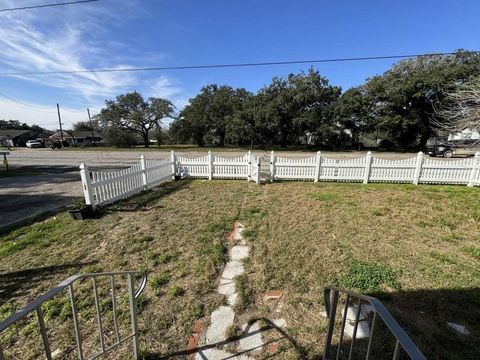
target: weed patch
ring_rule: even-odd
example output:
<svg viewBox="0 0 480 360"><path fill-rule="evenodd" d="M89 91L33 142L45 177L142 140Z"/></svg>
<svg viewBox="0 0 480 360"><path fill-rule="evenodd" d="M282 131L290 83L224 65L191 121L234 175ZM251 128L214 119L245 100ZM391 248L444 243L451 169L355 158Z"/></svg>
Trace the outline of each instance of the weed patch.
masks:
<svg viewBox="0 0 480 360"><path fill-rule="evenodd" d="M370 292L379 291L382 286L388 286L397 289L401 288L397 280L397 272L385 265L381 264L355 260L348 265L347 273L340 279L340 283L347 288L354 289L364 292Z"/></svg>

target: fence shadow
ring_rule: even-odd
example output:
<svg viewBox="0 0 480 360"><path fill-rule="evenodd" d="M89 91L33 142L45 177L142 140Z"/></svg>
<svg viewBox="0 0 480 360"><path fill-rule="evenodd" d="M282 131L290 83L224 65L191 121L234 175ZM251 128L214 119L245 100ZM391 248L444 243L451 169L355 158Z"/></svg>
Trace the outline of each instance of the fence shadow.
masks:
<svg viewBox="0 0 480 360"><path fill-rule="evenodd" d="M12 299L25 296L40 283L53 278L60 274L66 275L72 269L79 270L83 267L93 265L97 263L97 261L88 261L90 262L78 263L71 263L26 269L17 271L0 273L0 304Z"/></svg>
<svg viewBox="0 0 480 360"><path fill-rule="evenodd" d="M189 179L183 179L185 180L169 181L165 182L150 189L143 191L140 193L131 197L121 200L113 204L107 205L103 207L100 207L102 213L122 212L131 212L151 210L162 207L159 205L155 205L159 200L175 192L188 187L193 180Z"/></svg>
<svg viewBox="0 0 480 360"><path fill-rule="evenodd" d="M285 351L292 349L295 353L296 358L301 359L306 359L306 351L296 340L283 329L270 320L265 318L253 318L249 323L246 328L241 334L231 337L227 340L211 344L198 346L195 349L172 352L167 354L155 353L151 352L144 355L144 360L154 360L180 358L185 358L188 356L197 356L205 360L219 358L217 354L212 354L212 350L221 347L226 347L230 350L238 347L234 346L241 340L260 334L269 334L269 340L264 342L262 346L250 347L237 351L232 352L226 351L231 354L224 359L236 358L243 356L250 356L254 352L265 350L273 343L282 342L283 344L278 350L261 357L264 359L281 355ZM261 322L266 325L261 327L258 331L249 331L250 326L257 322Z"/></svg>
<svg viewBox="0 0 480 360"><path fill-rule="evenodd" d="M479 358L480 350L480 312L478 308L480 304L480 288L420 290L389 292L377 292L369 294L379 299L391 313L395 319L406 332L424 355L429 359L454 359L471 360ZM395 340L384 323L380 321L376 323L372 343L371 359L391 359L395 348ZM369 338L355 340L353 358L364 359L366 355ZM335 333L330 354L335 359L338 349L338 342L340 331L341 317L337 312ZM352 340L345 334L339 353L339 359L348 359ZM462 335L454 330L448 323L455 323L466 327L470 335ZM402 351L399 359L410 359L407 355ZM372 314L366 318L371 327Z"/></svg>

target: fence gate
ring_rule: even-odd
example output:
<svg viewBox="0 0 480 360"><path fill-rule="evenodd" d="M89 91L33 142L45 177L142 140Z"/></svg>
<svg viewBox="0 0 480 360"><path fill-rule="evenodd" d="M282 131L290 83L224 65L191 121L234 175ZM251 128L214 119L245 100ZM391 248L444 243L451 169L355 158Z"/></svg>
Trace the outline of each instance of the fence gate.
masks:
<svg viewBox="0 0 480 360"><path fill-rule="evenodd" d="M250 164L251 168L251 172L250 170L251 175L250 179L258 185L259 183L260 185L261 173L261 165L262 157L256 157L256 160Z"/></svg>

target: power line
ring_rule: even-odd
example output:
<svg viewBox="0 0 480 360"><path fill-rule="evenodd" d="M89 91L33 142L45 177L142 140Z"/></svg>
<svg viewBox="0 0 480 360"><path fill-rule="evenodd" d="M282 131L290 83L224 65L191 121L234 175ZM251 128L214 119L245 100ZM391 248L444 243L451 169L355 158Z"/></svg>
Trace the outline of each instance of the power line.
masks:
<svg viewBox="0 0 480 360"><path fill-rule="evenodd" d="M97 69L65 70L51 71L12 72L6 72L0 73L0 76L40 75L59 74L103 73L120 72L160 71L169 70L203 69L224 68L252 67L267 66L301 64L331 63L346 62L380 60L393 59L402 59L418 57L441 56L453 55L457 52L438 52L440 53L420 54L392 55L384 56L371 56L359 57L337 58L306 60L280 61L263 62L243 63L217 64L174 66L152 67L122 68L112 69L113 68ZM479 53L480 51L469 51L473 53Z"/></svg>
<svg viewBox="0 0 480 360"><path fill-rule="evenodd" d="M44 4L28 6L21 7L9 8L0 9L0 12L16 11L21 10L27 10L41 8L54 7L61 6L79 4L84 3L97 2L101 0L78 0L76 1L72 1L60 3Z"/></svg>

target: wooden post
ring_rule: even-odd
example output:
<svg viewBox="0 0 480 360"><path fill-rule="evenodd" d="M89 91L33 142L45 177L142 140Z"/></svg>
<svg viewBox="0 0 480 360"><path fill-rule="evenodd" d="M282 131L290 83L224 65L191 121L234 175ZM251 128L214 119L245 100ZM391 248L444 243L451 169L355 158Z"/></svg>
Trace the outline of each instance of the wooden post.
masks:
<svg viewBox="0 0 480 360"><path fill-rule="evenodd" d="M172 174L172 179L175 180L177 173L176 155L175 154L173 150L172 150L170 154L170 158L172 163L172 170L173 176Z"/></svg>
<svg viewBox="0 0 480 360"><path fill-rule="evenodd" d="M370 151L368 151L366 156L366 160L364 177L363 182L364 184L368 183L371 169L372 157L372 155Z"/></svg>
<svg viewBox="0 0 480 360"><path fill-rule="evenodd" d="M212 180L213 178L213 157L211 151L208 151L208 160L209 178L207 179Z"/></svg>
<svg viewBox="0 0 480 360"><path fill-rule="evenodd" d="M247 168L247 181L249 181L251 180L252 170L251 171L252 155L250 149L247 154L247 161L248 165Z"/></svg>
<svg viewBox="0 0 480 360"><path fill-rule="evenodd" d="M418 185L420 178L421 174L421 170L423 162L424 156L423 157L423 152L420 151L417 155L415 171L414 175L413 184Z"/></svg>
<svg viewBox="0 0 480 360"><path fill-rule="evenodd" d="M148 187L146 169L146 165L144 155L142 154L140 158L140 162L142 173L142 183L145 189L149 188Z"/></svg>
<svg viewBox="0 0 480 360"><path fill-rule="evenodd" d="M316 167L315 168L315 175L314 182L318 182L320 177L320 173L321 159L321 153L319 150L316 155L315 162Z"/></svg>
<svg viewBox="0 0 480 360"><path fill-rule="evenodd" d="M260 184L261 176L261 157L257 157L257 164L256 162L257 171L256 184L258 185Z"/></svg>
<svg viewBox="0 0 480 360"><path fill-rule="evenodd" d="M270 159L270 180L272 183L275 179L275 157L273 149L271 152Z"/></svg>
<svg viewBox="0 0 480 360"><path fill-rule="evenodd" d="M93 194L91 181L90 176L87 165L83 163L80 166L80 173L85 200L86 205L93 205Z"/></svg>
<svg viewBox="0 0 480 360"><path fill-rule="evenodd" d="M478 174L480 159L480 152L476 152L475 155L471 171L469 181L467 185L469 187L473 187L475 182L475 178L477 177L478 179Z"/></svg>

